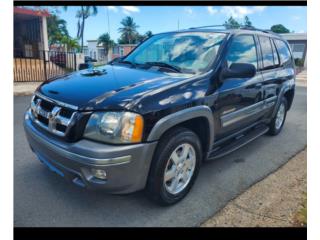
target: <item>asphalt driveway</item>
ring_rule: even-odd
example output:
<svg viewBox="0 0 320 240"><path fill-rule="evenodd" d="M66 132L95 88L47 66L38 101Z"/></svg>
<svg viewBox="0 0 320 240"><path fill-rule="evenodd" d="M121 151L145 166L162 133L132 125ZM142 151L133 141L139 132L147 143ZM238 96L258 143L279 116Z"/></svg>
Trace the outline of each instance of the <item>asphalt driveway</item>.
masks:
<svg viewBox="0 0 320 240"><path fill-rule="evenodd" d="M35 158L29 147L24 134L22 123L23 119L23 113L29 104L31 97L14 97L14 104L14 225L19 227L50 226L76 227L81 226L102 226L106 227L129 226L198 226L204 221L253 184L262 179L285 163L294 155L306 147L307 137L307 114L306 87L297 87L293 106L287 117L286 123L282 132L277 137L263 136L248 145L225 157L203 165L197 180L188 196L182 202L170 207L160 207L149 201L142 192L126 195L112 195L101 192L85 190L67 182L62 178L49 170Z"/></svg>

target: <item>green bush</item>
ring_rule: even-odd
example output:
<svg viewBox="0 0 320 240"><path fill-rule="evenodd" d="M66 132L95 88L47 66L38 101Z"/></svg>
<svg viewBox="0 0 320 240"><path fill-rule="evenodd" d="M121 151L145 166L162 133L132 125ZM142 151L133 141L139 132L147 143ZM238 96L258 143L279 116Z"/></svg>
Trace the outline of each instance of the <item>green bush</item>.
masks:
<svg viewBox="0 0 320 240"><path fill-rule="evenodd" d="M303 67L304 66L304 62L303 59L299 58L295 58L295 65L299 67Z"/></svg>

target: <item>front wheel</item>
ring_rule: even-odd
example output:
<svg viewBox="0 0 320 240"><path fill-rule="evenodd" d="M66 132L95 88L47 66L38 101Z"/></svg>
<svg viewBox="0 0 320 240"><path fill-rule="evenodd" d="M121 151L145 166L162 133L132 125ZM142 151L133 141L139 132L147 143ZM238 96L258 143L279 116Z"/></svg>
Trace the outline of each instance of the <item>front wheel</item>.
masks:
<svg viewBox="0 0 320 240"><path fill-rule="evenodd" d="M169 205L177 202L184 198L191 188L194 182L199 170L202 157L201 144L197 135L193 132L185 128L177 128L162 138L156 151L154 157L151 167L146 190L150 198L162 205Z"/></svg>
<svg viewBox="0 0 320 240"><path fill-rule="evenodd" d="M275 135L279 134L282 129L286 118L287 110L287 101L285 97L282 97L276 113L269 126L270 128L268 133L271 135Z"/></svg>

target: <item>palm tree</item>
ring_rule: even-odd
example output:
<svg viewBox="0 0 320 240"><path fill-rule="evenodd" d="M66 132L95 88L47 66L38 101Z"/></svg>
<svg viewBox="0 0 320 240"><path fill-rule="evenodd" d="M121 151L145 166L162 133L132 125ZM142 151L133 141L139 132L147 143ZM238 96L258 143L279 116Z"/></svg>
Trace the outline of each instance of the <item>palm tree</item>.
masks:
<svg viewBox="0 0 320 240"><path fill-rule="evenodd" d="M50 46L57 43L59 44L64 36L69 36L69 34L66 25L67 24L65 20L61 19L56 15L52 15L47 19L48 23L48 41Z"/></svg>
<svg viewBox="0 0 320 240"><path fill-rule="evenodd" d="M80 50L80 46L78 42L78 39L71 38L70 36L64 36L61 41L61 44L64 44L66 46L66 50L69 51L76 51Z"/></svg>
<svg viewBox="0 0 320 240"><path fill-rule="evenodd" d="M122 19L121 23L123 27L118 28L119 33L121 33L121 42L124 43L128 43L130 44L135 42L135 38L137 35L137 28L139 27L134 21L132 17L128 16L126 18Z"/></svg>
<svg viewBox="0 0 320 240"><path fill-rule="evenodd" d="M81 52L83 52L83 48L84 34L85 21L88 17L97 15L98 11L98 10L97 6L81 6L79 10L77 11L76 16L78 18L77 31L77 38L80 39L81 39ZM67 10L67 6L63 7L64 10Z"/></svg>
<svg viewBox="0 0 320 240"><path fill-rule="evenodd" d="M111 39L109 34L107 33L103 33L105 34L100 35L98 39L98 44L102 43L106 53L108 56L109 48L110 48L114 46L115 44L113 40Z"/></svg>

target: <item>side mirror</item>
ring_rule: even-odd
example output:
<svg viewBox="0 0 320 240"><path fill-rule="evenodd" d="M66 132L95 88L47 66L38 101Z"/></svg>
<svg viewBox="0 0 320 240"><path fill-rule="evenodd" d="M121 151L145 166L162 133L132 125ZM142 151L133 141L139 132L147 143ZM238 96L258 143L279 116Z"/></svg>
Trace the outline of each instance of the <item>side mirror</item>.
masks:
<svg viewBox="0 0 320 240"><path fill-rule="evenodd" d="M222 69L220 76L221 80L225 80L229 78L251 78L255 76L256 72L256 68L253 64L245 63L232 63L230 67L230 68L225 67L227 68Z"/></svg>

